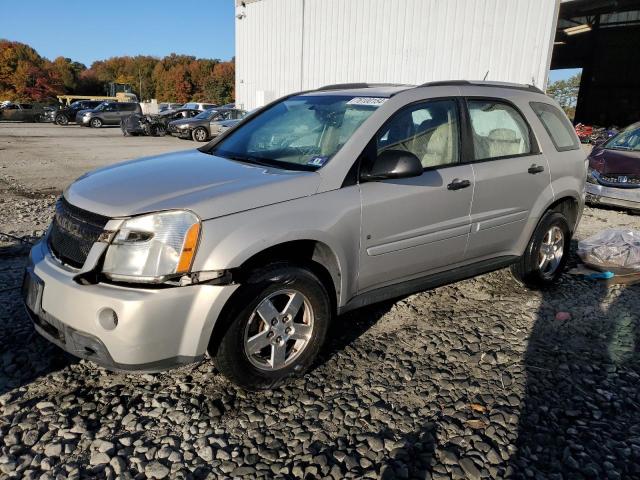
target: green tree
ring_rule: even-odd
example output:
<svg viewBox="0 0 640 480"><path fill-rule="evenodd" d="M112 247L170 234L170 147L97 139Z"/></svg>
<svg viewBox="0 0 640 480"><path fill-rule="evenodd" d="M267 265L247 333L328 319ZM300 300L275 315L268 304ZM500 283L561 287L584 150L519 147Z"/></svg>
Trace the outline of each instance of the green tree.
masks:
<svg viewBox="0 0 640 480"><path fill-rule="evenodd" d="M548 85L546 93L557 101L563 109L569 118L573 120L581 81L581 74L579 73L566 80L559 80Z"/></svg>

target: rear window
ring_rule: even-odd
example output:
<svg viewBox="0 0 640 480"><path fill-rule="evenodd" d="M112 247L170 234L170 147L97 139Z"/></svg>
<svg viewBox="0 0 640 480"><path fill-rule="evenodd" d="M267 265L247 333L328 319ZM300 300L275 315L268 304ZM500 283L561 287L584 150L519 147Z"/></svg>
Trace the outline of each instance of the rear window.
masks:
<svg viewBox="0 0 640 480"><path fill-rule="evenodd" d="M579 141L572 125L564 113L554 106L549 104L538 102L530 102L531 107L540 120L552 141L557 151L562 151L575 150L580 148Z"/></svg>

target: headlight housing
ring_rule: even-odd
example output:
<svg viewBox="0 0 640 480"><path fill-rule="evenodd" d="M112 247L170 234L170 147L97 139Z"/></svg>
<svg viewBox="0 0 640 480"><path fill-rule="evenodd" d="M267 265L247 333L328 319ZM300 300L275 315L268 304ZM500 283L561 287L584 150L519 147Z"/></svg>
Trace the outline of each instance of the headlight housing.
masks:
<svg viewBox="0 0 640 480"><path fill-rule="evenodd" d="M109 245L103 265L103 273L111 280L147 283L160 283L166 280L189 272L195 255L199 240L201 225L199 218L190 211L177 210L144 215L125 220Z"/></svg>

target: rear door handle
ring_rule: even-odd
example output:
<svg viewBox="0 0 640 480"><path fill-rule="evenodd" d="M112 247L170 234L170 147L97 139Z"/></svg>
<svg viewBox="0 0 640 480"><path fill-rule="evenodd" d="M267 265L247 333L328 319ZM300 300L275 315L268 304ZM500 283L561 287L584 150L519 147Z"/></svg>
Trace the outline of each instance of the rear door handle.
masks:
<svg viewBox="0 0 640 480"><path fill-rule="evenodd" d="M540 173L544 171L544 167L533 164L528 168L528 173L533 174Z"/></svg>
<svg viewBox="0 0 640 480"><path fill-rule="evenodd" d="M469 187L472 183L468 180L464 180L454 179L454 180L446 186L450 190L457 190Z"/></svg>

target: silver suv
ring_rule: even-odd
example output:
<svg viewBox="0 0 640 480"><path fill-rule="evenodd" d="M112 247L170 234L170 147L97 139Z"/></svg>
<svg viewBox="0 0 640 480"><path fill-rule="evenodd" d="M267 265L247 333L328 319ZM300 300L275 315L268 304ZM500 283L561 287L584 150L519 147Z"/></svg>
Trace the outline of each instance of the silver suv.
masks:
<svg viewBox="0 0 640 480"><path fill-rule="evenodd" d="M570 241L582 213L587 161L572 127L556 103L532 86L457 81L411 86L354 84L336 85L284 97L256 112L200 149L122 163L86 174L67 188L56 206L55 217L45 239L32 249L24 283L24 299L38 332L67 351L115 370L156 371L200 360L208 353L221 373L247 389L267 388L308 368L324 342L330 320L343 312L509 266L516 279L530 287L543 287L556 281L566 263Z"/></svg>

